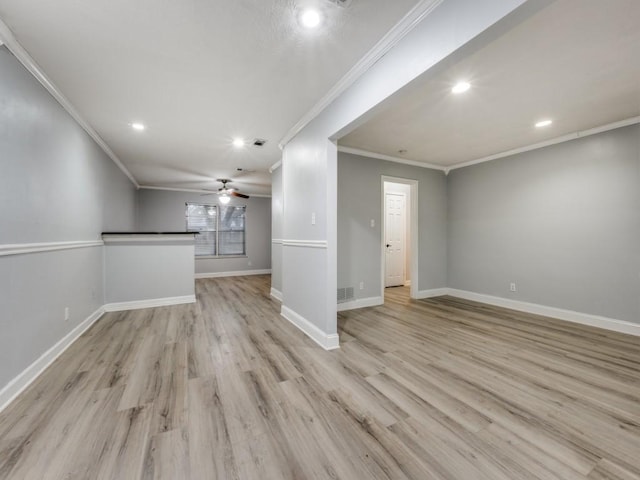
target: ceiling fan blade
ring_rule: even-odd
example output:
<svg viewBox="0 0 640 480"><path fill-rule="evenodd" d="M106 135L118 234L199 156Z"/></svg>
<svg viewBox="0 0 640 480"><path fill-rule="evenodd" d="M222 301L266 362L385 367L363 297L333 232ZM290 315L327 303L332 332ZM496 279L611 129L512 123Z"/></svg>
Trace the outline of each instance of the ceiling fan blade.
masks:
<svg viewBox="0 0 640 480"><path fill-rule="evenodd" d="M235 196L241 198L250 198L249 196L238 192L233 191L229 193L231 194L229 195Z"/></svg>

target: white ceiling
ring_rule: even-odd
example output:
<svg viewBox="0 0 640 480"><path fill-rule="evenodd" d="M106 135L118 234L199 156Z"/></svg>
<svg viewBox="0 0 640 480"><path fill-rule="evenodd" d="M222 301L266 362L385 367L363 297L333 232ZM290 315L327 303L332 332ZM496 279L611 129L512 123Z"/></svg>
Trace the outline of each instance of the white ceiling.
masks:
<svg viewBox="0 0 640 480"><path fill-rule="evenodd" d="M89 0L0 0L0 16L22 45L142 185L188 188L217 188L214 178L229 177L244 193L269 194L271 189L268 168L282 157L277 143L307 111L416 4L418 0L354 0L345 9L328 0ZM325 25L316 31L304 31L296 19L302 6L317 5L325 16ZM234 136L268 139L266 147L234 149L230 143ZM130 122L142 122L149 127L142 133L130 129ZM238 167L256 172L236 172Z"/></svg>
<svg viewBox="0 0 640 480"><path fill-rule="evenodd" d="M367 122L340 140L340 145L395 157L447 167L481 158L640 115L640 0L557 0L504 35L454 64L441 68L439 73L429 72L383 104ZM467 79L473 86L465 94L453 95L450 88L460 79ZM532 126L537 120L551 118L554 122L549 128L537 129Z"/></svg>

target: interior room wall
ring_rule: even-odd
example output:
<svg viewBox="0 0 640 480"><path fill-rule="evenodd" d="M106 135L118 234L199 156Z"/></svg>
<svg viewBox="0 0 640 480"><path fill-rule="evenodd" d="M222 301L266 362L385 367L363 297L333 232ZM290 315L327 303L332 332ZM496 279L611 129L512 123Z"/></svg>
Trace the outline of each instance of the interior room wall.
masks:
<svg viewBox="0 0 640 480"><path fill-rule="evenodd" d="M282 242L283 236L282 232L283 208L282 175L282 168L280 166L272 172L272 238L271 253L272 257L271 264L272 271L271 284L272 294L281 300L282 294Z"/></svg>
<svg viewBox="0 0 640 480"><path fill-rule="evenodd" d="M411 29L367 69L354 83L332 100L318 116L284 139L283 162L283 189L285 200L283 222L283 315L328 349L337 346L337 307L336 302L338 253L337 226L337 148L334 140L341 137L367 118L381 102L452 54L523 4L526 0L489 0L479 3L466 0L449 0L437 4L433 10L414 21ZM515 17L510 17L508 22L519 20ZM521 20L529 13L524 12Z"/></svg>
<svg viewBox="0 0 640 480"><path fill-rule="evenodd" d="M253 197L246 199L232 197L230 205L246 205L246 257L222 258L204 258L195 260L195 275L205 276L209 274L213 274L262 271L271 269L271 198ZM198 193L143 189L138 192L138 231L169 232L186 231L185 206L187 202L210 204L217 204L217 195L205 196Z"/></svg>
<svg viewBox="0 0 640 480"><path fill-rule="evenodd" d="M0 49L0 360L0 392L11 381L104 304L103 277L103 248L99 243L103 230L127 230L135 227L135 187L88 135L3 45ZM50 250L61 242L92 242L99 245L61 250ZM44 251L17 254L21 246L39 244ZM69 307L69 319L65 320L64 309ZM0 393L0 405L4 399Z"/></svg>
<svg viewBox="0 0 640 480"><path fill-rule="evenodd" d="M452 288L633 322L640 322L640 126L635 125L452 171L448 175L448 262L449 284ZM516 292L509 291L511 282L516 283Z"/></svg>
<svg viewBox="0 0 640 480"><path fill-rule="evenodd" d="M382 203L382 175L418 180L418 216L419 220L418 241L419 248L418 291L447 287L447 248L446 237L447 233L446 178L442 171L410 166L362 156L339 152L338 157L338 288L355 286L354 293L356 299L379 297L382 287L381 279ZM364 290L359 289L359 282L364 282ZM376 222L373 228L369 224L372 219Z"/></svg>

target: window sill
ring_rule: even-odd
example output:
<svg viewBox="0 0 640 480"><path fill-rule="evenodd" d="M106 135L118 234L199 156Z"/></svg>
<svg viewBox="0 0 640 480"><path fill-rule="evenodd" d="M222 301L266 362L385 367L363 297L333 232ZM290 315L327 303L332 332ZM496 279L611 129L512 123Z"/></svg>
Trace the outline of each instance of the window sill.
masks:
<svg viewBox="0 0 640 480"><path fill-rule="evenodd" d="M248 256L246 255L224 255L222 256L195 256L195 260L202 259L225 259L244 258L248 258Z"/></svg>

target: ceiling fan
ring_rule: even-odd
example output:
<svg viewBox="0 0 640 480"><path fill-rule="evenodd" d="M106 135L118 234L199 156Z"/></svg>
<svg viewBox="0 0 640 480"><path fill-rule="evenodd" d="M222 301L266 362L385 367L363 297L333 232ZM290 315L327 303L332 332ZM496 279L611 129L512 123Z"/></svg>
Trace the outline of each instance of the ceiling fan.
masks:
<svg viewBox="0 0 640 480"><path fill-rule="evenodd" d="M219 201L223 204L228 204L230 200L231 196L242 198L251 198L247 195L243 194L239 192L235 188L226 186L228 182L229 183L232 181L229 179L218 179L216 180L222 183L222 187L218 189Z"/></svg>

